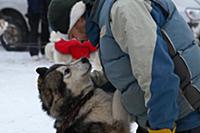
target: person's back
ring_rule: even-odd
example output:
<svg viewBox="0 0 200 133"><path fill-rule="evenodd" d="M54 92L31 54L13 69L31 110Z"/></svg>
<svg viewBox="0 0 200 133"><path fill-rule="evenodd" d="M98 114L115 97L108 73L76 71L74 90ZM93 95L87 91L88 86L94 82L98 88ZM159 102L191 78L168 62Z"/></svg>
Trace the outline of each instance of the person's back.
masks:
<svg viewBox="0 0 200 133"><path fill-rule="evenodd" d="M68 31L70 35L79 38L85 34L77 30L78 25L85 25L81 28L86 29L86 34L100 44L100 56L104 71L108 79L122 94L122 101L124 106L129 113L134 116L137 123L147 129L149 133L175 133L175 123L177 127L176 132L193 133L200 133L200 114L198 111L199 106L200 82L200 55L200 49L195 42L191 30L180 16L171 0L111 0L83 0L86 7L85 16L81 16L80 20L84 18L87 24L79 22L70 29L63 30L62 27L68 27L70 22L70 12L76 4L77 0L68 0L52 0L58 5L64 9L59 12L54 12L56 6L52 4L49 17L51 21L54 30ZM61 14L63 10L67 10L64 14L69 18L65 21L56 21L56 17ZM67 5L65 6L57 4L60 2ZM64 22L61 27L60 22ZM100 39L95 36L99 35ZM188 98L188 101L184 98Z"/></svg>
<svg viewBox="0 0 200 133"><path fill-rule="evenodd" d="M200 68L196 66L200 66L200 48L195 44L193 34L187 25L179 14L171 1L159 0L142 1L140 0L117 0L112 6L109 1L110 0L100 0L96 8L100 10L90 12L92 17L99 26L101 30L100 49L102 63L107 77L122 93L123 97L123 103L129 113L135 115L138 123L144 127L148 126L152 129L161 129L166 128L173 129L173 123L176 123L178 132L200 126L200 116L199 112L195 112L191 109L191 105L198 108L200 96L200 89L199 80ZM196 98L190 106L184 98L190 93L195 89L197 93L189 96L189 101L192 98ZM145 125L148 121L149 125ZM185 97L182 96L184 92Z"/></svg>

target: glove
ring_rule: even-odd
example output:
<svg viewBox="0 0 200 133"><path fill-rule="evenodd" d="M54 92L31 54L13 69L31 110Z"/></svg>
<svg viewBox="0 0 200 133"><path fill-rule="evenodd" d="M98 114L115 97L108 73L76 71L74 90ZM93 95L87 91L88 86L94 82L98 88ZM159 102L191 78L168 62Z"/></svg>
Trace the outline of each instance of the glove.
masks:
<svg viewBox="0 0 200 133"><path fill-rule="evenodd" d="M175 127L173 130L167 129L153 130L149 129L148 132L151 133L175 133L176 129Z"/></svg>

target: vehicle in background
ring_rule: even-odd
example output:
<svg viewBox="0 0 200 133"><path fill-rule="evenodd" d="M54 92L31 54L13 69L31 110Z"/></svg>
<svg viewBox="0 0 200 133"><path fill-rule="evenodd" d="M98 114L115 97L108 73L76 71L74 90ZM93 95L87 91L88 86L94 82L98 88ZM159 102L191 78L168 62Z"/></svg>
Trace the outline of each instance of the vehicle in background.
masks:
<svg viewBox="0 0 200 133"><path fill-rule="evenodd" d="M8 28L0 38L0 42L4 47L5 49L10 50L26 50L28 47L28 37L29 33L27 19L26 15L27 13L27 9L28 3L27 5L27 0L0 0L0 13L2 13L4 18L8 23ZM200 39L200 0L173 0L177 7L177 8L183 17L190 26L194 32L199 41Z"/></svg>
<svg viewBox="0 0 200 133"><path fill-rule="evenodd" d="M180 13L189 25L193 31L196 38L199 40L200 38L199 39L200 33L200 0L173 0L176 6Z"/></svg>
<svg viewBox="0 0 200 133"><path fill-rule="evenodd" d="M5 20L8 22L8 26L6 30L2 36L0 38L0 42L6 50L17 50L17 51L21 50L25 50L27 49L28 35L28 27L26 15L27 11L27 0L0 0L0 12Z"/></svg>

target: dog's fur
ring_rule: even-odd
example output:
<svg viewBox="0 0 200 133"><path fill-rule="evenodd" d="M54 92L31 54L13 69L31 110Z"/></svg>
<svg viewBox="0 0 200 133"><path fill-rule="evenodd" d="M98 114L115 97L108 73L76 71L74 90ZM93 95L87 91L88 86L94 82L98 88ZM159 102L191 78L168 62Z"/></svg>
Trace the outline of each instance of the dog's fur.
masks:
<svg viewBox="0 0 200 133"><path fill-rule="evenodd" d="M38 68L37 71L39 73L38 84L39 96L41 100L43 110L47 112L47 114L56 119L55 126L57 129L57 133L129 133L129 127L126 121L119 118L115 118L113 115L112 95L109 94L98 88L95 88L90 75L91 66L88 60L84 58L76 61L68 65L54 65L48 69L49 68Z"/></svg>

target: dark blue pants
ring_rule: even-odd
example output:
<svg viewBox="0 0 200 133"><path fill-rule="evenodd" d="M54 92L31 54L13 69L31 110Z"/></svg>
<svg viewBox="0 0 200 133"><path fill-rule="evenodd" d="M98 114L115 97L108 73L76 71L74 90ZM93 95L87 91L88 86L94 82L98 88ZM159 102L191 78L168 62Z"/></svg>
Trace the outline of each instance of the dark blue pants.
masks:
<svg viewBox="0 0 200 133"><path fill-rule="evenodd" d="M29 13L28 16L28 20L30 28L29 41L29 51L31 56L38 55L39 53L39 31L38 27L39 29L40 17L40 13Z"/></svg>
<svg viewBox="0 0 200 133"><path fill-rule="evenodd" d="M44 48L47 43L49 40L49 27L47 18L47 14L46 13L42 14L38 13L29 13L28 16L28 21L30 26L29 47L29 51L31 56L37 55L39 54L39 50L43 55L44 53ZM39 26L41 23L41 36L39 36Z"/></svg>

